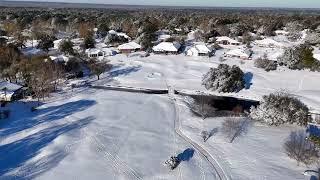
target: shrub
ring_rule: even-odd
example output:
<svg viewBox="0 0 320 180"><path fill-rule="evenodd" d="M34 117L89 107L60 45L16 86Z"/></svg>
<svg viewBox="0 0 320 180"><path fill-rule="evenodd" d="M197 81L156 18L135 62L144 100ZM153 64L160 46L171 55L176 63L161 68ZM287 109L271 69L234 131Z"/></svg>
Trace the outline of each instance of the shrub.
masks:
<svg viewBox="0 0 320 180"><path fill-rule="evenodd" d="M298 131L296 132L292 132L289 137L287 141L285 142L284 147L286 153L290 158L295 159L298 163L305 163L303 164L308 165L312 164L318 160L319 156L318 151L313 143L306 138L306 134L302 131Z"/></svg>
<svg viewBox="0 0 320 180"><path fill-rule="evenodd" d="M264 69L265 71L269 71L276 70L277 68L277 63L274 61L268 60L266 55L263 56L265 57L261 57L255 60L254 63L255 67Z"/></svg>
<svg viewBox="0 0 320 180"><path fill-rule="evenodd" d="M228 65L224 64L220 64L217 68L211 68L207 74L205 74L202 80L202 84L204 85L206 89L212 90L216 90L219 92L237 92L244 88L245 87L244 74L242 70L237 66L235 66L235 65L231 67Z"/></svg>
<svg viewBox="0 0 320 180"><path fill-rule="evenodd" d="M276 126L282 124L288 123L292 124L295 123L299 125L307 125L309 119L308 115L309 111L308 107L304 104L298 99L289 95L289 94L282 92L274 93L263 97L261 104L257 108L251 107L251 118L257 120L265 122L270 125L274 125Z"/></svg>

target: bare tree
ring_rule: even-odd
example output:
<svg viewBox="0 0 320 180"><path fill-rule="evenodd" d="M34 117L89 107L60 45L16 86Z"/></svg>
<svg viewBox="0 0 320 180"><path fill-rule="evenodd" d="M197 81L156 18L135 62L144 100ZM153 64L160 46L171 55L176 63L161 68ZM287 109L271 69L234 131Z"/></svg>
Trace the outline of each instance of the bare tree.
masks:
<svg viewBox="0 0 320 180"><path fill-rule="evenodd" d="M209 98L203 95L200 95L198 99L195 98L191 98L187 100L188 105L193 112L198 115L202 117L203 121L205 119L214 113L216 110L211 104Z"/></svg>
<svg viewBox="0 0 320 180"><path fill-rule="evenodd" d="M100 62L94 59L91 59L89 62L89 67L92 73L97 76L98 80L100 80L100 78L101 74L102 74L106 71L107 71L111 70L112 66L111 64L108 64L108 62Z"/></svg>
<svg viewBox="0 0 320 180"><path fill-rule="evenodd" d="M202 131L201 134L202 139L203 137L204 142L206 142L210 137L210 133L207 131Z"/></svg>
<svg viewBox="0 0 320 180"><path fill-rule="evenodd" d="M223 122L222 127L222 131L229 140L230 143L232 143L236 137L238 137L242 135L247 132L249 124L249 119L228 118Z"/></svg>
<svg viewBox="0 0 320 180"><path fill-rule="evenodd" d="M208 99L203 96L201 96L199 102L198 107L199 105L199 113L202 117L202 119L205 119L216 110L210 103Z"/></svg>
<svg viewBox="0 0 320 180"><path fill-rule="evenodd" d="M218 129L219 128L214 128L214 129L210 131L210 132L205 130L201 132L201 137L203 138L204 142L205 142L216 133L217 133Z"/></svg>
<svg viewBox="0 0 320 180"><path fill-rule="evenodd" d="M305 165L309 165L314 163L318 160L319 156L319 153L315 145L315 144L308 140L308 139L305 132L303 131L297 131L295 132L291 132L291 133L288 139L284 144L284 148L286 152L289 157L296 160L299 166L299 163L304 163Z"/></svg>

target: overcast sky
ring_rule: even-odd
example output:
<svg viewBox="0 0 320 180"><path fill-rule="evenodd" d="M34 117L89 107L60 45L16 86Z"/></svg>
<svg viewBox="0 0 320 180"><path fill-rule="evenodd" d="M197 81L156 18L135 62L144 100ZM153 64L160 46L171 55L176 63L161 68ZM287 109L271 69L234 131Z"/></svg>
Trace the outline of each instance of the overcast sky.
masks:
<svg viewBox="0 0 320 180"><path fill-rule="evenodd" d="M48 2L46 1L58 2L91 3L115 4L119 4L142 5L159 5L180 6L213 6L236 7L279 7L302 8L320 8L320 0L89 0L91 1L85 0L30 0L33 1L41 1ZM2 0L0 0L0 5L1 3ZM27 1L23 0L21 1ZM9 1L11 0L6 0Z"/></svg>

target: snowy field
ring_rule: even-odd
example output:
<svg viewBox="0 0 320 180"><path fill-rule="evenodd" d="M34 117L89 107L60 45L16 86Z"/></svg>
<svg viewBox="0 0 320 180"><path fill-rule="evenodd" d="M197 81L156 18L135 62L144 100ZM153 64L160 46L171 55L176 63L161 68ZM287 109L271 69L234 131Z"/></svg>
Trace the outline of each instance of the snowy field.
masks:
<svg viewBox="0 0 320 180"><path fill-rule="evenodd" d="M43 105L35 112L31 113L28 104L21 103L13 104L16 111L11 118L2 123L0 133L1 140L0 145L0 173L1 179L84 179L170 179L174 180L195 179L217 179L215 171L199 152L193 150L188 143L182 140L174 131L175 108L168 96L156 95L149 95L121 92L86 89L72 97ZM175 171L171 171L162 164L173 154L179 154L184 160Z"/></svg>
<svg viewBox="0 0 320 180"><path fill-rule="evenodd" d="M316 72L312 72L305 70L290 70L284 67L280 67L275 71L267 72L262 69L256 68L253 60L242 60L234 58L230 58L223 62L219 62L219 57L221 57L224 51L220 49L215 56L210 58L206 57L190 57L182 55L152 55L148 57L142 58L138 56L128 57L124 55L119 55L109 58L116 68L109 74L104 74L104 79L97 83L101 85L108 84L130 86L137 87L166 89L167 84L175 89L186 90L192 92L200 91L212 94L218 94L216 93L207 91L201 84L202 76L212 67L216 67L221 63L232 65L238 65L246 74L246 84L247 88L237 93L226 93L222 95L232 96L257 100L260 100L263 96L279 90L284 90L296 96L304 102L309 107L312 112L320 112L320 83L320 73ZM262 55L263 49L260 49L261 53L257 52L254 56L254 59ZM267 48L271 54L279 51Z"/></svg>
<svg viewBox="0 0 320 180"><path fill-rule="evenodd" d="M292 131L303 130L303 128L292 125L277 127L272 127L255 122L249 123L247 132L243 135L236 138L233 143L229 143L229 139L225 137L221 131L222 127L222 123L225 119L225 117L217 118L208 118L204 120L202 118L194 116L185 104L181 98L179 101L179 109L182 127L182 132L205 148L220 164L232 179L243 180L273 180L296 179L304 180L310 179L310 177L303 175L304 171L309 170L316 170L316 167L311 166L307 167L301 164L298 166L296 161L289 158L284 151L283 145L289 135ZM200 135L203 130L210 132L210 130L214 132L213 136L205 143Z"/></svg>
<svg viewBox="0 0 320 180"><path fill-rule="evenodd" d="M30 104L25 104L21 102L9 105L14 111L8 120L0 122L0 179L116 179L155 179L190 180L219 179L214 169L208 160L188 142L175 133L174 126L178 111L182 133L200 146L218 162L218 166L232 179L276 179L305 179L303 172L309 169L303 165L299 166L284 153L282 146L291 131L301 129L295 126L287 126L278 128L265 126L257 123L252 125L247 134L243 137L237 138L233 144L228 143L219 131L223 119L218 119L209 118L204 121L193 116L178 97L178 110L167 95L150 95L103 90L81 87L72 91L64 90L57 94L40 107L38 111L30 113ZM126 86L140 88L169 89L183 90L192 93L206 93L224 95L259 100L262 96L278 90L285 90L301 99L314 112L320 112L320 74L315 72L289 70L282 67L275 71L269 72L254 67L252 60L244 61L237 59L226 59L223 63L218 60L226 50L218 50L215 57L189 57L182 55L152 55L148 57L117 55L109 58L114 67L111 72L103 74L100 81L96 81L96 77L84 79L78 81L89 81L93 85L107 85ZM216 67L221 63L239 66L246 74L246 88L238 93L231 93L221 94L207 91L201 84L202 76L212 67ZM173 172L163 165L164 161L174 154L183 156L185 160ZM211 130L217 128L217 133L207 143L203 143L199 133L203 130ZM259 48L253 58L261 56L265 50ZM275 49L268 49L269 55L279 52Z"/></svg>

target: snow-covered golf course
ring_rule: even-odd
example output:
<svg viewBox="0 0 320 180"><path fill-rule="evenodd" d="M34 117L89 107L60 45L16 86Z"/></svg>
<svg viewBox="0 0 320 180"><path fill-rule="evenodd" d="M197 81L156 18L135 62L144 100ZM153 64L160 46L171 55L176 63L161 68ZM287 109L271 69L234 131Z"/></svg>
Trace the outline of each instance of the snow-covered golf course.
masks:
<svg viewBox="0 0 320 180"><path fill-rule="evenodd" d="M205 90L201 83L202 75L208 71L210 67L215 67L219 64L218 57L208 58L196 57L153 55L145 58L120 55L110 58L114 67L109 73L105 73L98 82L95 78L83 79L79 81L86 81L93 85L106 86L127 86L135 88L167 89L170 93L161 95L136 93L84 87L73 89L66 88L47 100L34 112L30 112L31 102L25 103L21 102L9 104L9 108L14 109L9 119L1 122L0 137L0 179L116 179L170 179L174 180L235 179L305 179L303 172L309 168L298 164L287 157L282 147L284 141L291 131L301 128L296 126L276 127L268 127L259 123L253 124L247 135L238 139L232 144L228 143L219 131L205 144L202 140L200 134L201 130L209 130L221 127L222 119L209 118L204 121L198 117L193 116L183 102L183 97L171 94L173 89L187 91L196 94L202 92L216 94ZM251 73L250 84L248 88L237 93L219 94L251 99L259 99L264 95L283 88L297 96L313 110L319 113L319 84L312 83L320 78L318 73L306 71L295 71L282 69L272 72L268 72L255 68L252 61L246 61L243 65L238 59L231 59L223 62L229 64L237 64L247 73ZM172 171L163 164L172 155L180 155L183 160L177 168Z"/></svg>
<svg viewBox="0 0 320 180"><path fill-rule="evenodd" d="M2 177L10 179L15 177L19 178L58 179L101 179L102 176L110 179L218 179L215 171L200 153L193 150L191 145L186 142L175 133L174 128L175 108L167 96L157 95L150 95L122 92L98 90L89 90L72 98L44 105L33 115L21 111L20 118L14 117L16 122L11 122L20 124L13 129L8 123L7 128L3 128L0 133L3 138L1 142L1 159L8 163L0 165ZM171 171L162 164L171 155L182 153L186 161L181 163L176 171ZM25 106L25 104L17 104L17 106ZM34 127L29 128L30 124Z"/></svg>

